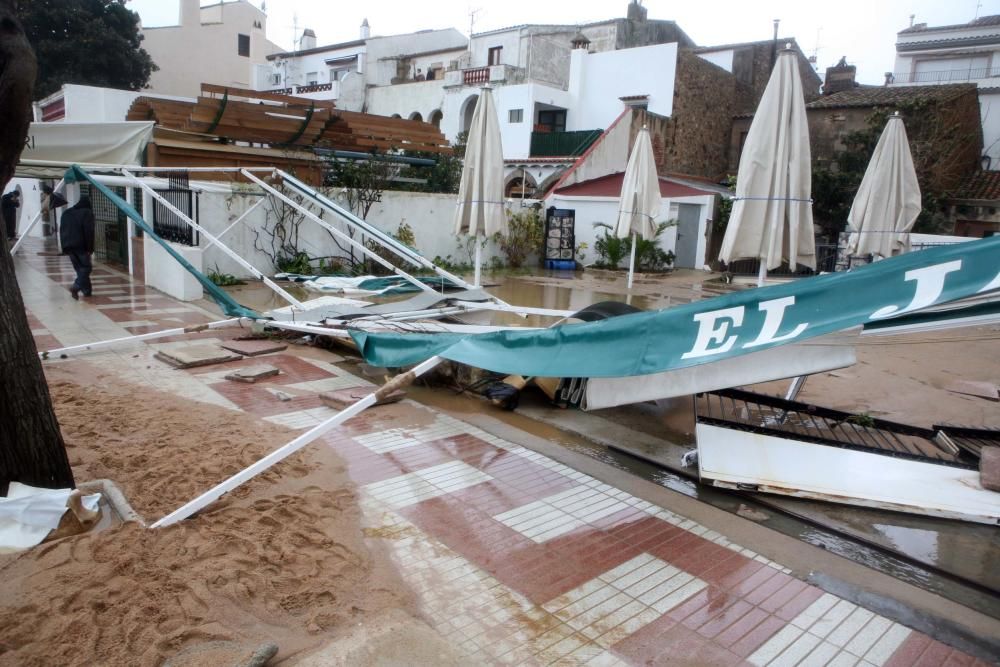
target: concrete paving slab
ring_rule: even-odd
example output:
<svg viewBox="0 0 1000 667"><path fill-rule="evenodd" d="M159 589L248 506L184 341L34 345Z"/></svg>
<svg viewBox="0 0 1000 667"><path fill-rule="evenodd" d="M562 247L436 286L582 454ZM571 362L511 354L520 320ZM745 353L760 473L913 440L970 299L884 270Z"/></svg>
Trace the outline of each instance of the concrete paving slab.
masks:
<svg viewBox="0 0 1000 667"><path fill-rule="evenodd" d="M225 379L238 382L253 383L261 379L278 375L281 371L273 366L262 364L238 369L229 374L225 375Z"/></svg>
<svg viewBox="0 0 1000 667"><path fill-rule="evenodd" d="M283 351L287 349L287 344L274 341L267 339L250 339L244 340L236 339L223 342L221 347L241 355L250 357Z"/></svg>
<svg viewBox="0 0 1000 667"><path fill-rule="evenodd" d="M170 350L161 350L155 354L155 358L176 368L183 369L230 362L242 359L242 355L222 350L218 347L205 345L194 345Z"/></svg>

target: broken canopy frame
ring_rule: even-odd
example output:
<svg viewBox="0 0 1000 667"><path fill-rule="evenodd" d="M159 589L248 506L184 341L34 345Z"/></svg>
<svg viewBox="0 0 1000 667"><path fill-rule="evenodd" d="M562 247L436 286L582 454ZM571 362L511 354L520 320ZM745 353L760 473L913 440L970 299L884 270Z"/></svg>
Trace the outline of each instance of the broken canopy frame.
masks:
<svg viewBox="0 0 1000 667"><path fill-rule="evenodd" d="M945 427L932 430L849 413L731 388L698 396L696 404L699 475L703 483L724 488L779 494L995 525L1000 523L1000 495L981 487L976 459L957 448L950 450L939 445Z"/></svg>
<svg viewBox="0 0 1000 667"><path fill-rule="evenodd" d="M184 268L196 278L205 290L220 307L225 315L232 317L244 317L254 319L261 319L261 315L255 311L241 305L194 267L167 242L157 235L153 229L133 207L79 166L74 165L65 172L64 178L67 183L86 181L99 191L135 223L146 235L157 243Z"/></svg>

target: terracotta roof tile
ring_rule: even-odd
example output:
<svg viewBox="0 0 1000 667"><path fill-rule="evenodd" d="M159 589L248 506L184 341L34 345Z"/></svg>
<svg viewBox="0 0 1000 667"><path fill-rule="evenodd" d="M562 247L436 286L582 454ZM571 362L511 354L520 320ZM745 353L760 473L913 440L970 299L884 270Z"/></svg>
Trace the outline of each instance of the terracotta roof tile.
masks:
<svg viewBox="0 0 1000 667"><path fill-rule="evenodd" d="M1000 200L1000 171L980 171L975 173L960 186L951 198L955 199L976 200Z"/></svg>
<svg viewBox="0 0 1000 667"><path fill-rule="evenodd" d="M560 188L554 191L555 195L572 196L613 197L620 197L624 175L623 171ZM659 180L661 196L669 198L674 197L699 196L715 194L709 191L701 190L675 182L661 176Z"/></svg>
<svg viewBox="0 0 1000 667"><path fill-rule="evenodd" d="M895 86L891 87L875 86L869 87L863 86L822 97L807 104L807 109L882 106L889 106L922 100L946 102L976 90L976 84L947 84L943 85L913 86Z"/></svg>

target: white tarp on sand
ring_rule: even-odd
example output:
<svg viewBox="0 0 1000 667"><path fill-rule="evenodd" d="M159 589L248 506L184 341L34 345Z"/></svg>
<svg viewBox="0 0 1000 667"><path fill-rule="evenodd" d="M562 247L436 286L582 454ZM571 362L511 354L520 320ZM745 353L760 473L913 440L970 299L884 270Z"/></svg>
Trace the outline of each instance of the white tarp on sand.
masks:
<svg viewBox="0 0 1000 667"><path fill-rule="evenodd" d="M48 489L38 488L12 481L9 487L7 496L0 499L0 552L30 548L42 542L50 531L58 527L62 517L68 508L67 503L74 489ZM100 493L82 497L83 507L89 511L97 511Z"/></svg>

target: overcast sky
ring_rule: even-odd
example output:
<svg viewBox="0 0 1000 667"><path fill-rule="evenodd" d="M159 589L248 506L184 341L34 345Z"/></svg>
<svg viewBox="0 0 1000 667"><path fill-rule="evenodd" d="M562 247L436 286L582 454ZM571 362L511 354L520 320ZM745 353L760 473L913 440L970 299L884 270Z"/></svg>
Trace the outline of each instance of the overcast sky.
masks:
<svg viewBox="0 0 1000 667"><path fill-rule="evenodd" d="M882 84L885 72L893 70L895 34L909 25L912 13L916 23L943 25L969 22L977 15L1000 14L1000 0L726 0L687 2L672 0L644 0L650 18L673 20L700 46L767 39L773 35L773 19L780 19L780 36L796 38L807 55L817 55L820 74L843 56L858 68L858 80L863 83ZM269 39L290 51L296 29L313 28L320 45L358 39L360 22L367 17L373 35L388 35L425 29L453 27L468 35L471 12L475 12L474 31L479 32L522 23L583 23L624 16L628 0L597 2L593 0L553 1L540 3L535 0L432 0L422 3L411 0L373 0L350 2L323 0L266 0ZM128 5L141 15L145 26L177 24L178 0L129 0ZM202 0L202 5L215 4L217 0ZM249 0L259 7L262 0Z"/></svg>

